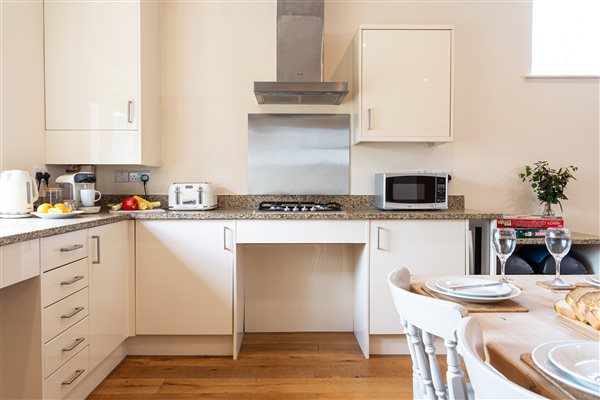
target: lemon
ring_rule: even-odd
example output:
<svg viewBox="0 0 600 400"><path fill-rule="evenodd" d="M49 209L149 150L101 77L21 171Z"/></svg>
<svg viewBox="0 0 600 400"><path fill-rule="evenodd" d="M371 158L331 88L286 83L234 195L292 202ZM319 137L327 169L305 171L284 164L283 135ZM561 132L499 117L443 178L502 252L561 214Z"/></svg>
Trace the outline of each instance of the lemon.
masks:
<svg viewBox="0 0 600 400"><path fill-rule="evenodd" d="M63 210L59 208L49 208L48 211L49 214L59 214L63 213Z"/></svg>
<svg viewBox="0 0 600 400"><path fill-rule="evenodd" d="M37 212L40 213L48 213L48 210L53 207L52 204L47 203L43 203L37 207Z"/></svg>
<svg viewBox="0 0 600 400"><path fill-rule="evenodd" d="M73 210L62 203L57 203L56 205L55 203L53 208L61 209L60 210L64 213L69 213Z"/></svg>

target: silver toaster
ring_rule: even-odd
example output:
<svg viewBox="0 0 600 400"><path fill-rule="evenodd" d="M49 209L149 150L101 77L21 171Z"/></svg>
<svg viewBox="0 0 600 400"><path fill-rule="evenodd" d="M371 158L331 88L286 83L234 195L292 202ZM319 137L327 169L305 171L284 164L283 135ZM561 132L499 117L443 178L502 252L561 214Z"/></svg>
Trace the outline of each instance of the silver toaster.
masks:
<svg viewBox="0 0 600 400"><path fill-rule="evenodd" d="M169 210L194 210L198 211L205 210L211 210L217 208L217 196L211 184L205 182L201 183L172 183L169 188L168 201Z"/></svg>

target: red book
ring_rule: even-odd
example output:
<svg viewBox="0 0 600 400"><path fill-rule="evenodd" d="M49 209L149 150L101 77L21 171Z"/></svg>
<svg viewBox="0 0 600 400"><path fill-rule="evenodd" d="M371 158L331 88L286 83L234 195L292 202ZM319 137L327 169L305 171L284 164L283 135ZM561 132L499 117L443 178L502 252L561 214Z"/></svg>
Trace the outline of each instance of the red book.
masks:
<svg viewBox="0 0 600 400"><path fill-rule="evenodd" d="M508 217L497 218L497 227L513 228L518 229L535 229L558 228L564 227L564 220L561 218L551 218L530 216L524 217L513 216L515 217L506 216Z"/></svg>

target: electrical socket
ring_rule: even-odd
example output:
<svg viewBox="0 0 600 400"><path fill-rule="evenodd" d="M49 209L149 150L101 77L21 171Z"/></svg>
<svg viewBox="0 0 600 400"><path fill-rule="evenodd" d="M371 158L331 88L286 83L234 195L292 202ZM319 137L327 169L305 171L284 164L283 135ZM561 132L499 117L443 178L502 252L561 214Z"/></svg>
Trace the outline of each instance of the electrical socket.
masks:
<svg viewBox="0 0 600 400"><path fill-rule="evenodd" d="M129 171L127 170L116 170L115 173L115 182L118 183L125 183L129 182Z"/></svg>
<svg viewBox="0 0 600 400"><path fill-rule="evenodd" d="M38 172L44 173L48 172L48 169L44 166L34 166L33 169L33 175L35 178L35 174Z"/></svg>
<svg viewBox="0 0 600 400"><path fill-rule="evenodd" d="M129 182L141 182L141 175L144 174L150 176L150 171L148 170L131 170L133 171L129 171Z"/></svg>

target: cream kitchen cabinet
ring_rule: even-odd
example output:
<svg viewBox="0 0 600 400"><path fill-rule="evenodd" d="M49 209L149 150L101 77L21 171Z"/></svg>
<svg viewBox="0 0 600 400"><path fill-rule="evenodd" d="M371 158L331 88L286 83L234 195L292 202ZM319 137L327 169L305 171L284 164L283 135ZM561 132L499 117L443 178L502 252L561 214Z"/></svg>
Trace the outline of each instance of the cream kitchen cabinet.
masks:
<svg viewBox="0 0 600 400"><path fill-rule="evenodd" d="M234 221L136 221L136 335L232 335L233 303Z"/></svg>
<svg viewBox="0 0 600 400"><path fill-rule="evenodd" d="M132 164L159 165L159 97L160 75L159 71L158 2L139 1L44 1L46 131L45 138L45 163L50 164Z"/></svg>
<svg viewBox="0 0 600 400"><path fill-rule="evenodd" d="M353 108L354 142L447 142L453 140L452 121L453 59L453 26L362 25L354 37L354 54L355 60L353 94L354 99Z"/></svg>
<svg viewBox="0 0 600 400"><path fill-rule="evenodd" d="M386 221L371 221L370 234L371 241L370 262L370 334L398 334L403 333L387 282L387 276L394 269L402 267L408 268L412 274L427 275L461 275L466 273L468 266L468 244L467 240L468 232L468 220L422 220Z"/></svg>
<svg viewBox="0 0 600 400"><path fill-rule="evenodd" d="M129 268L130 252L133 252L133 243L129 243L129 224L134 222L124 221L88 229L90 254L89 261L89 303L90 313L89 317L90 343L90 369L94 368L102 361L129 336Z"/></svg>

